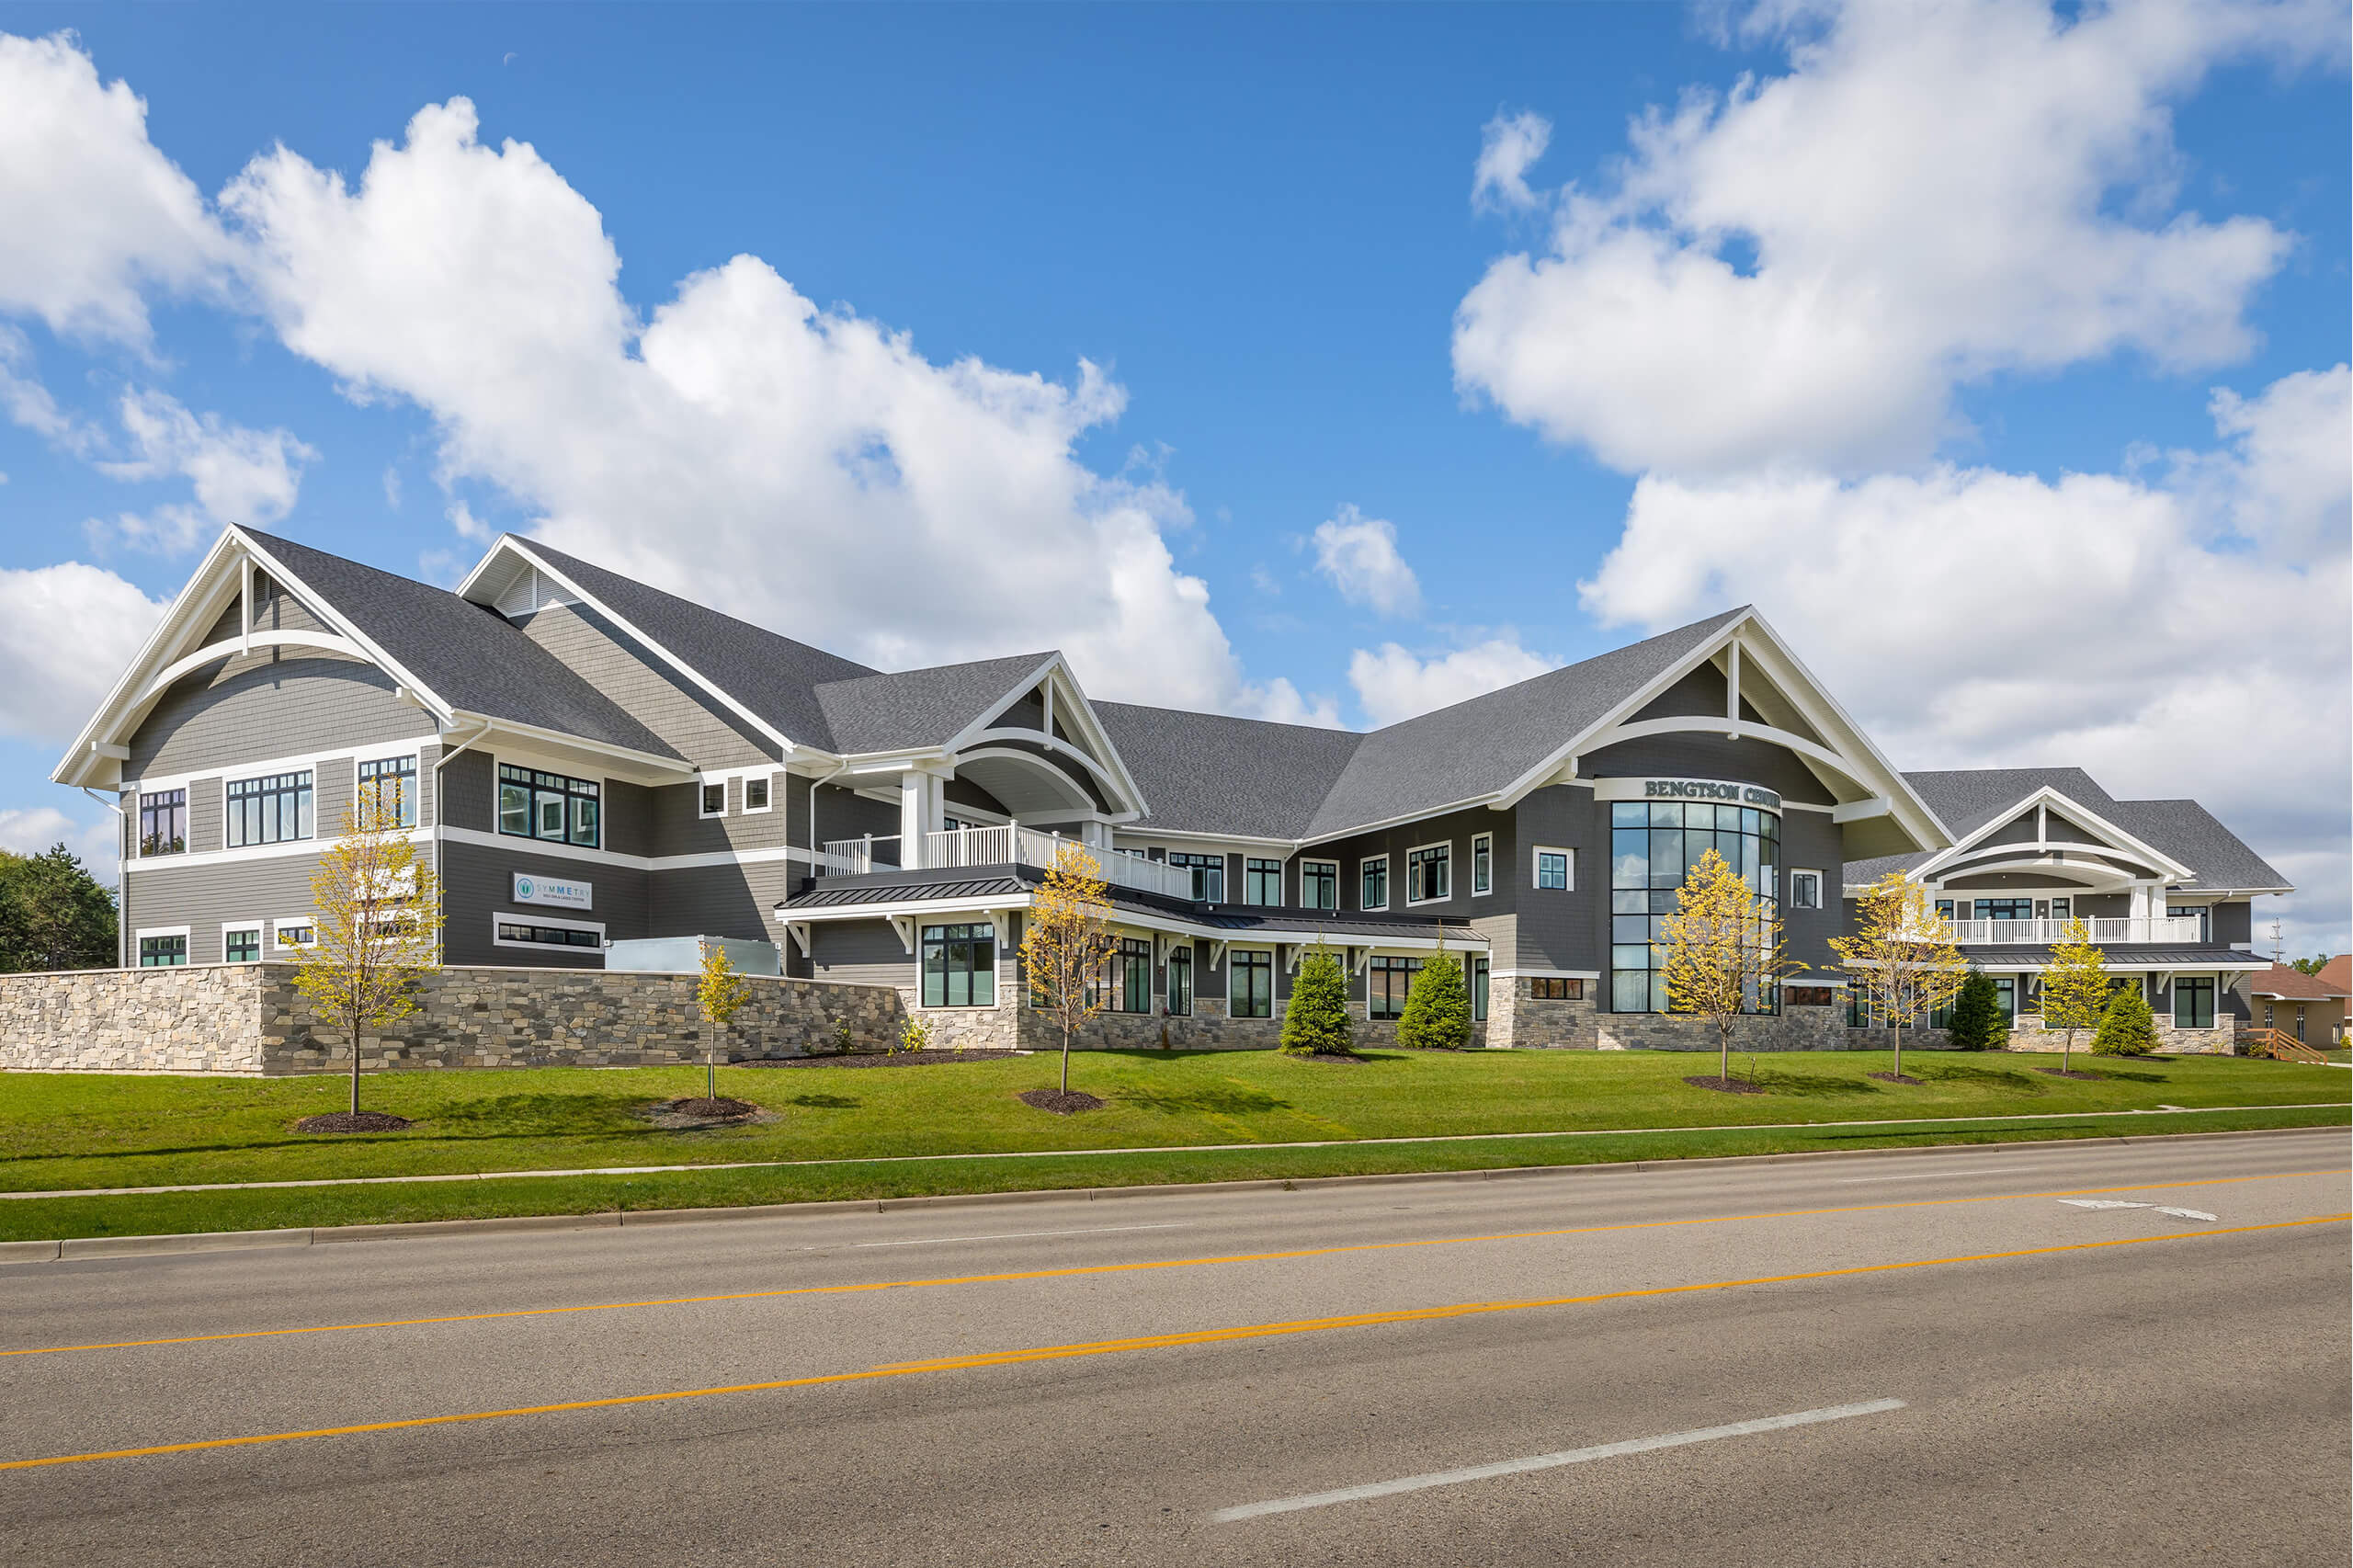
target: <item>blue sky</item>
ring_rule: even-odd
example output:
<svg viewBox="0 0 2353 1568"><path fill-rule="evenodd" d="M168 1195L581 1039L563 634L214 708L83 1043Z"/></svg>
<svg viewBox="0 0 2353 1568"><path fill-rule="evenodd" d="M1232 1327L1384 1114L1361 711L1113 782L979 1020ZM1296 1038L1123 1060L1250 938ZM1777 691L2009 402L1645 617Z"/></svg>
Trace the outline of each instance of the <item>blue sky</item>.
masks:
<svg viewBox="0 0 2353 1568"><path fill-rule="evenodd" d="M2120 793L2205 799L2309 891L2288 906L2290 946L2346 944L2345 392L2349 212L2343 7L2152 5L2117 15L1980 1L1908 25L1826 6L1152 6L0 8L19 47L0 115L0 341L17 396L0 437L0 679L30 695L0 711L0 843L87 834L97 812L45 777L120 644L45 631L40 618L166 597L227 511L392 569L451 580L496 528L529 529L878 664L1064 645L1096 692L1353 725L1382 721L1754 598L1904 766L2081 763ZM82 249L20 237L61 206L101 214ZM116 80L145 102L144 126L105 106ZM634 335L738 256L668 326ZM2286 710L2298 742L2267 757Z"/></svg>

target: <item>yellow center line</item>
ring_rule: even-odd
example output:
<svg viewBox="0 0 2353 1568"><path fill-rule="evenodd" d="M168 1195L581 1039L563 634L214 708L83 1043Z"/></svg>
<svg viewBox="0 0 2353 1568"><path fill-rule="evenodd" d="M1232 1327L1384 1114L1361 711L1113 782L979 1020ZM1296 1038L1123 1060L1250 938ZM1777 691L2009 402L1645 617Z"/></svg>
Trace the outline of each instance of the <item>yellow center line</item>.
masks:
<svg viewBox="0 0 2353 1568"><path fill-rule="evenodd" d="M1 1471L392 1431L870 1381L889 1378L1248 1340L1347 1328L1422 1322L1885 1273L1935 1267L1998 1261L2302 1227L2353 1220L2350 1211L2250 1225L1784 1274L1560 1297L1471 1302L992 1352L876 1366L863 1370L770 1381L201 1440L0 1462Z"/></svg>
<svg viewBox="0 0 2353 1568"><path fill-rule="evenodd" d="M550 1306L437 1316L2 1350L0 1358L90 1352L358 1331L411 1327L798 1297L1026 1281L1237 1264L1284 1261L1392 1250L1557 1238L1624 1232L2007 1201L2158 1190L2353 1174L2353 1168L1938 1199L1914 1200L1438 1238L984 1274L785 1288L618 1302Z"/></svg>

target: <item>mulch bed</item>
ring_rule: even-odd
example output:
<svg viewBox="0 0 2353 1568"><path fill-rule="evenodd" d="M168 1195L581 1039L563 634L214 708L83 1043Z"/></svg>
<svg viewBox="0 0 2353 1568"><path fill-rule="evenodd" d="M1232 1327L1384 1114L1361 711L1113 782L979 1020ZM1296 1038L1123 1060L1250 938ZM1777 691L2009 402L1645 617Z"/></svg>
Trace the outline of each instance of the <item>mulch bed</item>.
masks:
<svg viewBox="0 0 2353 1568"><path fill-rule="evenodd" d="M329 1113L304 1118L294 1124L295 1131L306 1133L349 1133L395 1131L406 1129L414 1124L411 1119L387 1113L363 1111Z"/></svg>
<svg viewBox="0 0 2353 1568"><path fill-rule="evenodd" d="M1879 1081L1907 1085L1919 1085L1923 1081L1910 1075L1894 1073L1873 1072L1867 1074L1869 1078Z"/></svg>
<svg viewBox="0 0 2353 1568"><path fill-rule="evenodd" d="M2037 1072L2049 1075L2081 1081L2104 1081L2103 1074L2068 1069L2060 1069L2044 1067L2036 1069Z"/></svg>
<svg viewBox="0 0 2353 1568"><path fill-rule="evenodd" d="M1765 1092L1761 1085L1745 1080L1710 1075L1706 1076L1685 1076L1682 1081L1694 1087L1734 1094L1761 1094Z"/></svg>
<svg viewBox="0 0 2353 1568"><path fill-rule="evenodd" d="M1050 1089L1038 1089L1020 1093L1016 1097L1029 1106L1055 1114L1066 1116L1087 1110L1103 1108L1108 1102L1092 1095L1076 1091L1065 1092Z"/></svg>
<svg viewBox="0 0 2353 1568"><path fill-rule="evenodd" d="M728 1063L731 1068L907 1067L1017 1057L1022 1053L1014 1051L973 1049L960 1052L951 1050L927 1049L892 1053L857 1052L777 1059L750 1060Z"/></svg>
<svg viewBox="0 0 2353 1568"><path fill-rule="evenodd" d="M664 1102L657 1108L667 1112L707 1119L739 1119L756 1114L760 1108L752 1103L728 1097L694 1097Z"/></svg>

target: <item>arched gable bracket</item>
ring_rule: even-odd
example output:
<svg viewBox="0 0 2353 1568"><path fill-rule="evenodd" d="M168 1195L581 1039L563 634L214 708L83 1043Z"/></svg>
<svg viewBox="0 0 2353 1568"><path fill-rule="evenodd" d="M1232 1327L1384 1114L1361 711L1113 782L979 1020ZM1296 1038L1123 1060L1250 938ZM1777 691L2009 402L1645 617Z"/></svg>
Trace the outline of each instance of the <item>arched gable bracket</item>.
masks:
<svg viewBox="0 0 2353 1568"><path fill-rule="evenodd" d="M207 665L248 652L255 647L301 647L334 653L369 663L367 653L353 640L337 634L299 631L257 631L205 646L177 659L155 673L134 702L142 705L153 700L178 680Z"/></svg>
<svg viewBox="0 0 2353 1568"><path fill-rule="evenodd" d="M1142 816L1150 810L1142 793L1060 653L1055 653L945 745L952 756L979 743L1013 741L1040 745L1052 754L1072 757L1090 772L1116 809ZM1041 728L1035 730L1003 724L999 722L1031 693L1043 692Z"/></svg>
<svg viewBox="0 0 2353 1568"><path fill-rule="evenodd" d="M1623 741L1672 733L1706 733L1762 742L1782 747L1804 760L1842 804L1870 800L1881 794L1853 763L1827 746L1795 733L1745 720L1696 716L1673 716L1619 723L1584 744L1588 753Z"/></svg>
<svg viewBox="0 0 2353 1568"><path fill-rule="evenodd" d="M2166 868L2115 850L2105 854L2069 853L2055 847L2006 845L1986 847L1983 852L1957 856L1941 863L1923 880L1943 881L1955 878L1996 871L2027 872L2041 870L2064 871L2116 881L2171 880Z"/></svg>
<svg viewBox="0 0 2353 1568"><path fill-rule="evenodd" d="M1911 874L1923 881L1939 878L1963 861L1977 863L1988 857L2003 854L2063 857L2071 850L2088 864L2097 857L2125 859L2148 869L2144 874L2176 881L2189 881L2194 875L2189 868L2047 785L2022 800L1990 815L1984 824L1915 869ZM2095 836L2097 842L2041 837L2035 841L1988 842L1997 834L2016 824L2024 812L2034 812L2040 822L2053 814ZM2116 875L2117 868L2109 864L2106 870Z"/></svg>

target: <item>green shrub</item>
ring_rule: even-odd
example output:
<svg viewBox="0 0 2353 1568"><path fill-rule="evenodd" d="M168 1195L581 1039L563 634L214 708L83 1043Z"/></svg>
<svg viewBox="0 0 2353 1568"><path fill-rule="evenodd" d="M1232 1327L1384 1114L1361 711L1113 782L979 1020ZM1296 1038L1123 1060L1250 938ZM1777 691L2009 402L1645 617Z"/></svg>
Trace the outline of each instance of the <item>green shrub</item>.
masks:
<svg viewBox="0 0 2353 1568"><path fill-rule="evenodd" d="M1951 1007L1948 1028L1949 1044L1955 1050L1974 1051L2003 1049L2007 1043L2010 1026L1991 977L1973 970L1966 978Z"/></svg>
<svg viewBox="0 0 2353 1568"><path fill-rule="evenodd" d="M2092 1053L2104 1056L2136 1056L2148 1054L2158 1043L2153 1011L2138 986L2119 989L2109 1001L2090 1047Z"/></svg>
<svg viewBox="0 0 2353 1568"><path fill-rule="evenodd" d="M1442 950L1436 953L1414 979L1397 1027L1400 1045L1419 1049L1459 1050L1468 1046L1472 1038L1472 1009L1461 961L1453 955Z"/></svg>
<svg viewBox="0 0 2353 1568"><path fill-rule="evenodd" d="M1349 1053L1352 1044L1352 1024L1347 1007L1347 977L1338 959L1320 943L1306 953L1294 978L1280 1030L1281 1051L1295 1055Z"/></svg>

